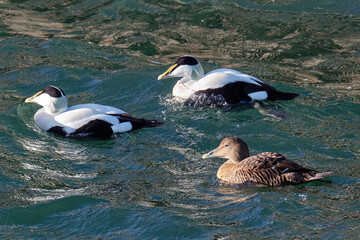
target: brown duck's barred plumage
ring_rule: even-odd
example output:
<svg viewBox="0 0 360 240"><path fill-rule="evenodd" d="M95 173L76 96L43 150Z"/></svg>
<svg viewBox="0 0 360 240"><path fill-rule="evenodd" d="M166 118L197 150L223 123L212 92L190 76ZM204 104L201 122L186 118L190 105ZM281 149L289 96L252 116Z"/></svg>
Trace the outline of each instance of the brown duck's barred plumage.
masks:
<svg viewBox="0 0 360 240"><path fill-rule="evenodd" d="M239 162L234 163L230 160L223 164L218 171L218 178L225 182L240 184L248 182L252 182L271 186L275 186L305 182L308 176L315 176L314 172L286 159L284 156L278 153L269 152L265 152L246 158Z"/></svg>
<svg viewBox="0 0 360 240"><path fill-rule="evenodd" d="M271 186L278 186L290 184L297 184L319 179L324 177L330 174L330 172L318 173L310 169L305 168L295 162L288 160L281 154L272 152L265 152L249 157L248 149L246 143L239 139L235 138L229 138L223 140L219 147L208 154L204 155L204 158L211 157L220 157L229 159L219 169L217 173L218 179L225 183L236 184L253 183Z"/></svg>

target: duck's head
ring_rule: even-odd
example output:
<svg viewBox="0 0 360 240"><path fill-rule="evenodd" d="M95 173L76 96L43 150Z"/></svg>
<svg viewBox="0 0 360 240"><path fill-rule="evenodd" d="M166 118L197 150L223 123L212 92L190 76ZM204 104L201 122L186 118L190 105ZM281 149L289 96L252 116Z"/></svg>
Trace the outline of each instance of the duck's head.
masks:
<svg viewBox="0 0 360 240"><path fill-rule="evenodd" d="M173 65L166 71L158 77L158 81L159 80L172 77L182 77L193 80L199 80L204 75L204 71L200 63L195 57L188 55L178 58L177 60L174 65Z"/></svg>
<svg viewBox="0 0 360 240"><path fill-rule="evenodd" d="M215 149L207 153L202 156L203 159L212 158L216 157L228 159L234 162L238 162L250 156L247 144L242 140L238 138L234 137L230 137L222 140L219 146Z"/></svg>
<svg viewBox="0 0 360 240"><path fill-rule="evenodd" d="M67 99L64 92L59 88L54 86L46 86L43 90L30 97L25 100L26 103L36 103L44 107L45 112L49 113L50 114L57 114L67 109L68 105Z"/></svg>

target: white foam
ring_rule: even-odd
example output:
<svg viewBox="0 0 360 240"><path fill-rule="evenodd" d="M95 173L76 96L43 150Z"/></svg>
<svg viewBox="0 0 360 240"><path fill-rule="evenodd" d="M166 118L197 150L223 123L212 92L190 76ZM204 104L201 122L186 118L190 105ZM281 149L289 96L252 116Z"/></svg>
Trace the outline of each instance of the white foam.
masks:
<svg viewBox="0 0 360 240"><path fill-rule="evenodd" d="M32 191L37 192L43 196L39 196L28 198L26 198L26 200L37 203L40 202L49 201L63 198L73 196L84 195L86 190L89 188L87 187L83 188L77 189L58 189L50 190L38 188L31 188Z"/></svg>
<svg viewBox="0 0 360 240"><path fill-rule="evenodd" d="M51 170L49 169L45 169L39 166L31 164L25 163L22 164L25 169L40 171L49 176L56 177L66 178L73 179L91 179L96 177L97 175L97 173L89 173L85 174L85 173L76 174L72 175L66 174L60 171Z"/></svg>

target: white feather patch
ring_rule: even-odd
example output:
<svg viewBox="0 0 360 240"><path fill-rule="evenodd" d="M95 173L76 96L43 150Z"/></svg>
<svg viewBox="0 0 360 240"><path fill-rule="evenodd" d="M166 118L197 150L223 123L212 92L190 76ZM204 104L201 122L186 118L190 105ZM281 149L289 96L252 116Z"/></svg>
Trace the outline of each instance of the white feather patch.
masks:
<svg viewBox="0 0 360 240"><path fill-rule="evenodd" d="M122 122L124 123L119 123L115 124L112 126L111 127L115 134L116 133L120 133L124 132L129 131L132 129L132 124L129 122Z"/></svg>
<svg viewBox="0 0 360 240"><path fill-rule="evenodd" d="M256 92L250 93L247 95L251 98L253 99L251 100L263 100L267 99L268 95L266 91L260 91Z"/></svg>
<svg viewBox="0 0 360 240"><path fill-rule="evenodd" d="M250 75L246 74L230 69L218 69L212 71L208 73L203 77L199 80L195 82L190 86L189 84L189 86L193 91L197 91L209 89L213 89L220 88L227 84L237 82L243 82L260 86L260 85L261 84L256 81L262 82L262 81Z"/></svg>

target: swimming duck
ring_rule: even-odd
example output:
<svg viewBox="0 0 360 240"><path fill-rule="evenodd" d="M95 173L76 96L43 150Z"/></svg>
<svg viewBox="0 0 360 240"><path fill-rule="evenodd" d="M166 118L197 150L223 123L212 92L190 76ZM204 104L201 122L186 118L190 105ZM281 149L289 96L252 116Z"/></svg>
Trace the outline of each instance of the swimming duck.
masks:
<svg viewBox="0 0 360 240"><path fill-rule="evenodd" d="M214 70L204 75L204 71L200 63L195 57L188 55L178 58L175 64L162 74L158 76L158 80L173 77L182 77L173 88L172 95L180 101L185 101L194 97L201 95L208 97L212 97L215 101L221 101L230 104L235 104L243 102L249 102L253 100L291 100L299 95L295 93L282 92L258 79L250 75L242 73L232 69L220 69Z"/></svg>
<svg viewBox="0 0 360 240"><path fill-rule="evenodd" d="M216 157L228 159L217 171L217 178L222 182L230 184L237 184L252 183L271 186L278 186L290 184L298 184L323 178L332 172L328 172L316 173L315 171L305 168L292 161L288 160L281 154L272 152L265 152L250 157L247 144L241 139L233 137L223 139L219 146L217 148L202 156L203 159Z"/></svg>
<svg viewBox="0 0 360 240"><path fill-rule="evenodd" d="M44 107L39 109L34 116L35 121L41 129L51 132L59 134L65 137L79 138L86 137L109 138L114 134L139 129L145 127L155 127L163 124L164 121L139 119L132 116L124 111L114 107L95 104L81 104L70 107L69 108L66 95L60 88L53 86L47 86L42 90L24 101L27 103L36 103Z"/></svg>

